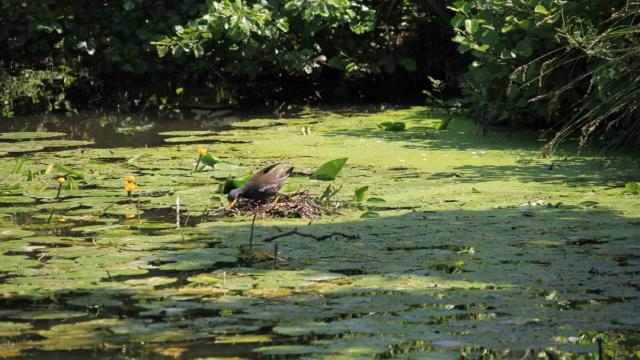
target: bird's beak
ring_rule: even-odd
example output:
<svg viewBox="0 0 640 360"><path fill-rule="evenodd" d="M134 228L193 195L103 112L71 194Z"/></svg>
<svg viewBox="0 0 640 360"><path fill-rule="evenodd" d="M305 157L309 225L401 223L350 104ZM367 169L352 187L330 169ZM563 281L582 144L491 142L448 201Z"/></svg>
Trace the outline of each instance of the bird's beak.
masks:
<svg viewBox="0 0 640 360"><path fill-rule="evenodd" d="M228 205L227 207L228 209L232 208L235 203L235 201L228 200Z"/></svg>

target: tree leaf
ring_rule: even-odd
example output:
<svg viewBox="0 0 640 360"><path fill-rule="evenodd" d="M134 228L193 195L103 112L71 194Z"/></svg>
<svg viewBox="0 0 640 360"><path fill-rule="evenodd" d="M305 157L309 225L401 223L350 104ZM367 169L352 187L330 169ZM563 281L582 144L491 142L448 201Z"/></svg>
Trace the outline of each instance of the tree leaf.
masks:
<svg viewBox="0 0 640 360"><path fill-rule="evenodd" d="M341 158L333 160L327 162L322 165L312 174L311 178L319 180L334 180L342 169L346 162L348 158Z"/></svg>
<svg viewBox="0 0 640 360"><path fill-rule="evenodd" d="M403 58L398 62L407 70L412 72L417 70L417 65L416 61L410 58L406 57L404 58Z"/></svg>

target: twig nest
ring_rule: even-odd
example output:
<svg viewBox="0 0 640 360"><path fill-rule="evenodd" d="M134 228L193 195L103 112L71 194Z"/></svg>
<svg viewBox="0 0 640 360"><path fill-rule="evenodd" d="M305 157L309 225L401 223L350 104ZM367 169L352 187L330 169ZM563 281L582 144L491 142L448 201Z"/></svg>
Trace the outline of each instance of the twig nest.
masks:
<svg viewBox="0 0 640 360"><path fill-rule="evenodd" d="M265 218L315 218L328 213L334 212L333 209L326 208L317 203L313 196L306 191L298 193L287 195L282 194L278 195L269 201L264 203L254 202L244 199L236 203L235 207L227 210L227 215L237 216L257 214L258 217Z"/></svg>

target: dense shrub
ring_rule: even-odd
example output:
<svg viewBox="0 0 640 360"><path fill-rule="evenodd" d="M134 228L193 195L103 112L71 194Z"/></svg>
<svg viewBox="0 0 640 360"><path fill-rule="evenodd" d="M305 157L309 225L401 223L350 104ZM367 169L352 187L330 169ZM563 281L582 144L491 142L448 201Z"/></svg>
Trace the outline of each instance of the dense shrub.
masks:
<svg viewBox="0 0 640 360"><path fill-rule="evenodd" d="M505 124L559 129L547 150L552 150L560 139L580 130L582 143L599 130L621 125L626 120L627 130L632 123L635 130L617 135L619 139L638 138L637 122L638 82L638 58L638 4L630 1L614 0L605 2L548 0L495 0L491 1L470 0L455 2L451 8L457 15L451 20L457 34L453 40L458 43L460 53L470 53L474 59L461 82L466 100L481 124Z"/></svg>

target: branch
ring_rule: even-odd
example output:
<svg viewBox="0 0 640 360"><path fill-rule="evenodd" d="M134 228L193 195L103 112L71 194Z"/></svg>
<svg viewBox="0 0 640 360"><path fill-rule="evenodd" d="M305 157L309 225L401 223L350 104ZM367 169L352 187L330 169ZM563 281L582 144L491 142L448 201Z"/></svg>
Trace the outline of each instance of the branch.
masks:
<svg viewBox="0 0 640 360"><path fill-rule="evenodd" d="M351 240L359 239L359 234L346 234L339 232L334 232L330 234L321 236L316 236L312 234L304 233L298 231L296 227L292 230L276 234L268 237L263 240L265 242L270 242L277 239L284 237L295 235L314 239L318 241L323 241L334 236L339 236L348 239L353 239Z"/></svg>

